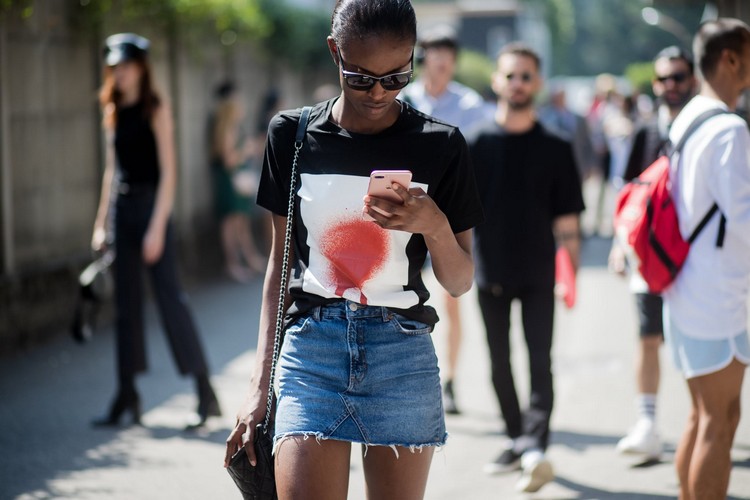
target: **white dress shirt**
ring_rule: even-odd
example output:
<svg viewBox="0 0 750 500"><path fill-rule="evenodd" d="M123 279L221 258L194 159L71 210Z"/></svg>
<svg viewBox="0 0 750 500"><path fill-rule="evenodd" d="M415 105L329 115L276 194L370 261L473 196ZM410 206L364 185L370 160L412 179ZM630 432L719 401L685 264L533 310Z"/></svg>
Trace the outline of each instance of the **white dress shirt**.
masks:
<svg viewBox="0 0 750 500"><path fill-rule="evenodd" d="M678 328L688 336L700 339L727 339L747 329L748 288L750 283L750 136L746 121L734 114L725 114L710 118L690 138L672 165L672 193L675 200L682 236L687 238L715 201L727 220L723 248L716 247L720 216L715 214L692 245L686 261L675 282L662 294L668 305L671 319ZM711 108L727 108L723 102L702 96L696 96L686 106L674 121L670 131L670 138L673 144L677 143L689 125L698 115Z"/></svg>

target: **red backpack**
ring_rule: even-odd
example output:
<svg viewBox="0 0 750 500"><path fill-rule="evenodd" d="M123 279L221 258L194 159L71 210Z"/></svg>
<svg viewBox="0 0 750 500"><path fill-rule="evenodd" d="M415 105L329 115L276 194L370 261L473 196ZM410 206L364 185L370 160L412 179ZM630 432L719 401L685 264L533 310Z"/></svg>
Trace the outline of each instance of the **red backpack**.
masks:
<svg viewBox="0 0 750 500"><path fill-rule="evenodd" d="M689 136L711 117L728 112L720 109L711 109L698 116L690 125L676 146L667 154L662 155L636 178L624 186L618 194L614 216L614 226L615 236L632 247L638 261L638 269L652 293L661 293L673 282L687 257L690 246L713 216L719 209L715 202L686 241L680 233L676 208L670 193L670 164L672 155L682 150ZM726 218L722 213L716 246L721 247L723 243Z"/></svg>

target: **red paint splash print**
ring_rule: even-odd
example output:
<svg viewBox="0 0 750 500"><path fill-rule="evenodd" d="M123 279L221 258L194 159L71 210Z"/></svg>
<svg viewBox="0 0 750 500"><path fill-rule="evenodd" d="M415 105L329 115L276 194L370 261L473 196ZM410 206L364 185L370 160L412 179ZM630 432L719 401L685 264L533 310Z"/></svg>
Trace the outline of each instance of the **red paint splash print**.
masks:
<svg viewBox="0 0 750 500"><path fill-rule="evenodd" d="M360 304L367 304L367 299L362 291L364 284L375 276L385 265L389 254L390 242L388 232L376 224L359 218L354 218L334 223L325 230L320 242L320 248L322 255L330 262L329 277L336 288L335 295L342 296L347 289L355 288L360 292Z"/></svg>

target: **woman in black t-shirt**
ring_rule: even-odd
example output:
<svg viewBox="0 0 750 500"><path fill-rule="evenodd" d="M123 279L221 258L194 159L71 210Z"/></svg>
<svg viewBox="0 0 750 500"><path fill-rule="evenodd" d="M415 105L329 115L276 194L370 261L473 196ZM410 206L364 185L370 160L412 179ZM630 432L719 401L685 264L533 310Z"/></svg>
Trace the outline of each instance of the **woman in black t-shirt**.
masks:
<svg viewBox="0 0 750 500"><path fill-rule="evenodd" d="M147 369L143 319L143 270L147 269L152 280L156 299L174 358L181 374L194 376L199 398L198 419L192 426L202 425L210 415L220 415L217 399L209 381L207 366L202 347L177 277L175 251L170 220L176 182L176 172L171 113L165 101L153 90L150 67L147 60L148 40L135 34L125 33L110 36L106 42L104 80L100 93L106 139L106 162L100 202L92 239L92 249L102 251L107 245L106 228L111 206L114 210L115 281L118 391L107 414L92 423L97 426L117 426L125 413L130 413L133 423L140 423L140 401L135 385L135 375Z"/></svg>
<svg viewBox="0 0 750 500"><path fill-rule="evenodd" d="M334 10L328 46L339 73L341 96L314 106L299 159L292 241L293 266L288 293L286 330L278 364L278 397L274 441L277 487L280 498L346 498L352 442L362 444L368 498L422 498L434 448L443 445L446 437L437 360L430 333L437 318L433 309L425 304L428 294L420 273L428 251L437 280L455 297L467 291L473 282L472 229L483 218L464 139L457 129L420 113L395 98L411 78L416 30L415 14L409 0L339 0ZM247 400L228 439L225 462L243 445L251 462L255 460L252 434L265 412L281 269L294 140L300 110L279 113L271 122L257 202L273 212L274 236L264 292L257 357ZM411 170L412 186L391 185L403 204L366 196L369 176L372 170Z"/></svg>

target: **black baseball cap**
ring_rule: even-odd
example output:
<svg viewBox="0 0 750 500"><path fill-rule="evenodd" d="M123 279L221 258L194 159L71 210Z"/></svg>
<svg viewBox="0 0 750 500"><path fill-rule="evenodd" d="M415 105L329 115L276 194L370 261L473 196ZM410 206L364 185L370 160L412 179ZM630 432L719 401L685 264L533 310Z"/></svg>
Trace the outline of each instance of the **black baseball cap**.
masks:
<svg viewBox="0 0 750 500"><path fill-rule="evenodd" d="M138 59L144 59L147 55L150 44L149 40L139 35L132 33L120 33L109 36L105 42L104 54L105 61L108 66L113 66L129 60Z"/></svg>

